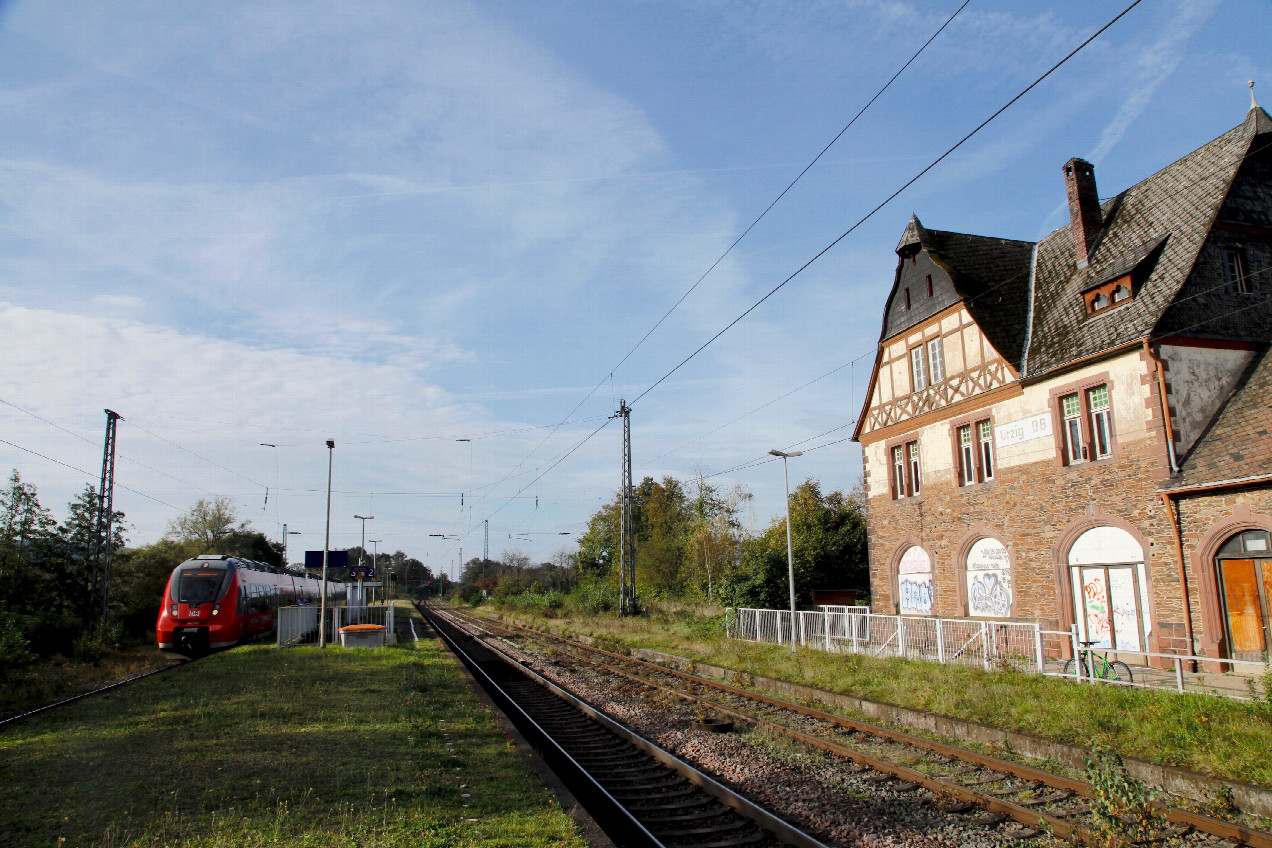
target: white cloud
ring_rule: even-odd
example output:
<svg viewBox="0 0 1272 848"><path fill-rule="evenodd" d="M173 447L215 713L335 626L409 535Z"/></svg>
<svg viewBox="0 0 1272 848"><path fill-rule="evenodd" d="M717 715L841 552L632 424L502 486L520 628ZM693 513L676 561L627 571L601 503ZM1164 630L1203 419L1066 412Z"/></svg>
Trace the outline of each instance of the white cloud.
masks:
<svg viewBox="0 0 1272 848"><path fill-rule="evenodd" d="M1089 157L1097 166L1121 140L1144 110L1148 108L1160 86L1175 72L1183 58L1186 46L1196 32L1211 16L1219 4L1219 0L1185 0L1178 4L1176 14L1164 24L1162 32L1156 40L1140 51L1127 51L1137 57L1132 64L1133 71L1129 79L1123 78L1121 85L1127 92L1124 100L1112 120L1106 125Z"/></svg>

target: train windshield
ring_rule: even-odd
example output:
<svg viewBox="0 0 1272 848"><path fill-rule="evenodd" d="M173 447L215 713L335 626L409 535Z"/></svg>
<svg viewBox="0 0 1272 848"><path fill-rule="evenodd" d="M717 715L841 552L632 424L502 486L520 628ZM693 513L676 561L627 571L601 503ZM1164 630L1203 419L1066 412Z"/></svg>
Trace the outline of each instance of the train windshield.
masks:
<svg viewBox="0 0 1272 848"><path fill-rule="evenodd" d="M200 567L181 571L176 601L181 603L192 604L212 603L217 601L223 593L223 586L227 577L227 569L223 567Z"/></svg>

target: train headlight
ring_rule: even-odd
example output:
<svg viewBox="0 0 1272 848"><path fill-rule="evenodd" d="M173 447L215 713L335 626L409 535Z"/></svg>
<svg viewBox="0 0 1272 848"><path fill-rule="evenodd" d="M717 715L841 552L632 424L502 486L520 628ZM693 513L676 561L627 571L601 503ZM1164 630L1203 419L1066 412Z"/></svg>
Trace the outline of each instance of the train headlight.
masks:
<svg viewBox="0 0 1272 848"><path fill-rule="evenodd" d="M219 614L220 608L220 604L215 604L212 610L212 615L215 616Z"/></svg>
<svg viewBox="0 0 1272 848"><path fill-rule="evenodd" d="M170 615L174 618L178 616L178 604L174 603L170 605Z"/></svg>

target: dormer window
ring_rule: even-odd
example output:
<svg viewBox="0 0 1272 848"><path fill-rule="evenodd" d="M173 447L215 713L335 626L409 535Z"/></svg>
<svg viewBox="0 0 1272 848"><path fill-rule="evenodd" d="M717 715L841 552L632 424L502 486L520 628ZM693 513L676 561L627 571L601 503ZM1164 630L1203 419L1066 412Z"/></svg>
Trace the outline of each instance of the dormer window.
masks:
<svg viewBox="0 0 1272 848"><path fill-rule="evenodd" d="M1130 276L1126 275L1106 282L1085 291L1083 297L1086 314L1092 315L1113 307L1129 302L1132 298L1132 291L1130 283Z"/></svg>
<svg viewBox="0 0 1272 848"><path fill-rule="evenodd" d="M1224 281L1230 292L1238 294L1253 294L1253 286L1248 270L1245 251L1240 248L1223 249L1224 269Z"/></svg>
<svg viewBox="0 0 1272 848"><path fill-rule="evenodd" d="M928 274L930 275L926 275L926 295L929 299L933 296L933 284L932 275Z"/></svg>

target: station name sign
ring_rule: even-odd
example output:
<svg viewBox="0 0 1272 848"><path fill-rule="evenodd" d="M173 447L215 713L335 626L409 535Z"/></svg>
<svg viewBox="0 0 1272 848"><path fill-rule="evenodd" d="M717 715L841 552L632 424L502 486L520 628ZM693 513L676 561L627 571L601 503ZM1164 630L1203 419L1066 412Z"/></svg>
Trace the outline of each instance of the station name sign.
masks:
<svg viewBox="0 0 1272 848"><path fill-rule="evenodd" d="M1052 419L1049 411L1034 416L998 425L995 429L996 446L1000 448L1007 447L1039 439L1050 438L1052 434Z"/></svg>

